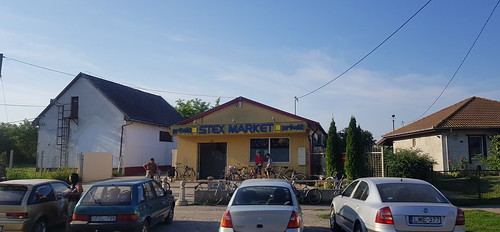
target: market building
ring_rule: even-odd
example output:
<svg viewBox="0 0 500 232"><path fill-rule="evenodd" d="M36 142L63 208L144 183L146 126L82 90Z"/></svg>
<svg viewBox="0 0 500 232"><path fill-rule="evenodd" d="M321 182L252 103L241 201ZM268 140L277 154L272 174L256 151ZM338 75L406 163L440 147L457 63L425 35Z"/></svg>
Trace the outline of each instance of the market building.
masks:
<svg viewBox="0 0 500 232"><path fill-rule="evenodd" d="M270 152L273 162L278 166L286 166L300 173L308 175L319 175L324 173L324 150L326 133L319 123L254 101L243 97L240 97L198 115L182 121L171 127L171 134L178 139L178 149L174 154L172 164L182 169L186 165L195 169L199 179L205 179L210 176L218 179L230 165L238 167L253 165L255 156L259 150L263 156Z"/></svg>

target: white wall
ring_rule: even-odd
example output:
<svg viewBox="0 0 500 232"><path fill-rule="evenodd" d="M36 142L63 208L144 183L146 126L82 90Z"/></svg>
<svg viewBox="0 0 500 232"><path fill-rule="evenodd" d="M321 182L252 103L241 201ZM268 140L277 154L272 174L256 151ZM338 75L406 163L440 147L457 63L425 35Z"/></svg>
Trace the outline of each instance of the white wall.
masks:
<svg viewBox="0 0 500 232"><path fill-rule="evenodd" d="M177 142L176 138L173 138L173 142L159 142L159 135L160 131L165 131L169 132L169 128L134 122L132 124L125 126L125 132L123 152L123 167L134 167L141 166L152 158L155 158L155 162L160 165L171 165L172 154L172 150L177 148Z"/></svg>
<svg viewBox="0 0 500 232"><path fill-rule="evenodd" d="M424 154L428 154L436 163L433 167L435 171L439 171L444 170L444 162L442 162L446 159L442 156L444 155L443 150L443 135L433 135L429 136L419 137L393 141L394 149L420 149Z"/></svg>
<svg viewBox="0 0 500 232"><path fill-rule="evenodd" d="M113 153L113 166L117 166L120 143L121 131L121 125L124 123L123 118L123 114L88 81L83 78L79 78L57 101L58 104L67 104L69 110L72 96L79 96L79 117L77 121L70 121L70 131L68 152L68 167L76 167L77 154L84 152L109 152ZM58 107L54 105L40 118L39 125L39 131L37 151L39 157L37 167L46 168L58 168L60 161L60 147L57 143L57 131Z"/></svg>

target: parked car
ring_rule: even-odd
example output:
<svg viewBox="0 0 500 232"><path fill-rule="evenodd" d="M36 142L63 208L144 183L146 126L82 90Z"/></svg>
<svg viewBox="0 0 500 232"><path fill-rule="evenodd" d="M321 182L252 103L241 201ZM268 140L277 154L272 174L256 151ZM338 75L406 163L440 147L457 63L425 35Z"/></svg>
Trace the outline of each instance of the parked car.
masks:
<svg viewBox="0 0 500 232"><path fill-rule="evenodd" d="M283 180L271 179L252 179L243 181L241 185L236 189L221 220L219 232L232 232L237 231L241 232L250 231L256 231L263 232L274 231L299 232L303 231L302 213L301 208L289 183Z"/></svg>
<svg viewBox="0 0 500 232"><path fill-rule="evenodd" d="M28 180L13 180L0 182L0 231L6 231L43 232L47 231L47 227L65 222L66 214L64 207L65 202L61 199L62 192L68 189L69 185L62 181L56 180L46 180L30 179Z"/></svg>
<svg viewBox="0 0 500 232"><path fill-rule="evenodd" d="M362 178L354 181L339 195L332 200L330 218L330 226L333 231L354 231L359 232L372 231L465 231L465 219L463 211L451 204L447 198L437 189L429 183L421 180L405 178Z"/></svg>
<svg viewBox="0 0 500 232"><path fill-rule="evenodd" d="M141 179L137 180L115 180L102 182L95 184L85 192L77 204L75 208L70 227L72 231L93 231L97 230L102 231L149 231L150 228L162 222L168 224L172 222L174 215L174 209L175 205L171 190L164 190L159 183L151 179Z"/></svg>

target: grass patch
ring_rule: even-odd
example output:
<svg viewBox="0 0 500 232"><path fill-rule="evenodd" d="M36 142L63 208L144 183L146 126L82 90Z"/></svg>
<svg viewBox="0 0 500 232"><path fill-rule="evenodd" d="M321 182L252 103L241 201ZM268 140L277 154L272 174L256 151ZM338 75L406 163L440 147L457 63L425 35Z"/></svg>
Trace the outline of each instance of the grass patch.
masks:
<svg viewBox="0 0 500 232"><path fill-rule="evenodd" d="M17 167L11 169L7 168L7 180L28 179L54 179L63 181L68 182L68 176L77 171L75 170L77 169L64 167L53 171L37 171L35 167Z"/></svg>
<svg viewBox="0 0 500 232"><path fill-rule="evenodd" d="M329 219L330 218L330 214L321 214L317 216L320 218L323 219Z"/></svg>
<svg viewBox="0 0 500 232"><path fill-rule="evenodd" d="M500 223L498 223L500 220L500 214L497 214L480 210L465 210L466 226L466 232L496 232L500 231Z"/></svg>

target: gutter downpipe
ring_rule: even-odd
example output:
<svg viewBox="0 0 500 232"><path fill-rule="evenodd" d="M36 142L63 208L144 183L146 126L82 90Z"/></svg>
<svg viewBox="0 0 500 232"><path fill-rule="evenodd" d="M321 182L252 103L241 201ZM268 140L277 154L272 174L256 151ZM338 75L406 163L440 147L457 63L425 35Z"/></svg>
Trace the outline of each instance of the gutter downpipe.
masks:
<svg viewBox="0 0 500 232"><path fill-rule="evenodd" d="M127 122L121 126L121 130L120 147L119 154L118 167L118 171L122 174L124 174L122 169L122 165L123 153L122 154L123 147L124 129L124 127L130 125L134 123L132 122Z"/></svg>

